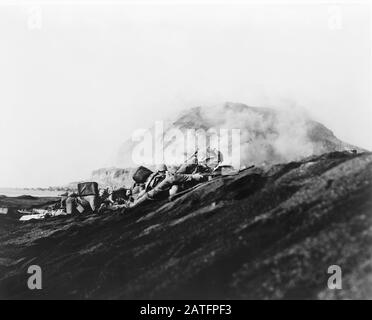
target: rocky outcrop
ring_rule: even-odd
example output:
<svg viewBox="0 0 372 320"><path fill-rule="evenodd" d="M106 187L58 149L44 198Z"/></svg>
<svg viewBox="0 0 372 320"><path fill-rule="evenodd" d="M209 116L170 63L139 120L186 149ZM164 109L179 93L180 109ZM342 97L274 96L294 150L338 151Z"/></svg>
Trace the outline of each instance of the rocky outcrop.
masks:
<svg viewBox="0 0 372 320"><path fill-rule="evenodd" d="M300 298L309 299L372 298L372 153L354 154L347 152L333 152L324 155L309 157L300 161L278 164L270 167L249 169L234 176L216 178L173 201L154 201L130 211L107 212L102 214L53 218L37 222L0 224L0 298L65 298L80 299L93 298L116 299L203 298L278 299ZM27 267L32 264L39 265L43 271L43 291L27 290ZM342 290L331 290L327 288L328 268L331 264L342 267Z"/></svg>
<svg viewBox="0 0 372 320"><path fill-rule="evenodd" d="M133 181L132 176L136 169L130 168L124 169L118 168L112 167L114 168L103 168L93 171L90 180L98 182L101 186L120 187L125 186L129 187L133 185Z"/></svg>

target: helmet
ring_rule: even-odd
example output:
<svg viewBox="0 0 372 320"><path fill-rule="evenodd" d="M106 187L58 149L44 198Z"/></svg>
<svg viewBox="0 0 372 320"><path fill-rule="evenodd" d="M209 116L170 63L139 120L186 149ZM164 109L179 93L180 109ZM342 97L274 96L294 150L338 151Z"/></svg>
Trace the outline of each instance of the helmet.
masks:
<svg viewBox="0 0 372 320"><path fill-rule="evenodd" d="M168 171L167 166L164 164L159 164L156 169L157 169L158 173L160 170L161 172L164 171Z"/></svg>

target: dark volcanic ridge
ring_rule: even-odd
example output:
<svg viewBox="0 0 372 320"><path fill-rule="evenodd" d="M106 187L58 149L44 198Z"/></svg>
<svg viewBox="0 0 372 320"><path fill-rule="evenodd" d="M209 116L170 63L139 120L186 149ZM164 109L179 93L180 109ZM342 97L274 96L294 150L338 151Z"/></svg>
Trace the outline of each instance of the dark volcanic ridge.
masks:
<svg viewBox="0 0 372 320"><path fill-rule="evenodd" d="M177 299L181 298L192 299L205 298L274 299L302 298L307 299L372 298L372 197L372 153L354 154L347 152L333 152L324 155L309 157L300 161L247 170L235 176L217 178L197 188L172 202L153 202L132 211L56 218L22 224L0 217L0 298L62 298L83 299L92 298L115 299ZM41 266L43 273L43 290L27 290L27 267L35 264ZM330 265L340 265L343 273L343 290L327 289L328 269Z"/></svg>

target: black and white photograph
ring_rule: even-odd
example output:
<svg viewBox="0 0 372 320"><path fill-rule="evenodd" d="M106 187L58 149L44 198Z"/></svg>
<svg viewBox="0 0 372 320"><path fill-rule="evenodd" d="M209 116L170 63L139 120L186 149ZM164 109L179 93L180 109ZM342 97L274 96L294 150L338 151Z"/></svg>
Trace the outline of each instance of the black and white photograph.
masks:
<svg viewBox="0 0 372 320"><path fill-rule="evenodd" d="M238 315L234 300L371 300L372 293L372 1L358 1L152 0L118 0L34 1L0 0L0 300L123 300L137 303L127 309L140 318L156 319L209 316L230 319Z"/></svg>

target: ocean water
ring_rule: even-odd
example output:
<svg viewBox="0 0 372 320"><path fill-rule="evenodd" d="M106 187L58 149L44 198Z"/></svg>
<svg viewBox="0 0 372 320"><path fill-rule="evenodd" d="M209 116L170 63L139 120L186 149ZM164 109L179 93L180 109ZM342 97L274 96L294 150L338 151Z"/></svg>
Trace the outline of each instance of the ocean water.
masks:
<svg viewBox="0 0 372 320"><path fill-rule="evenodd" d="M59 195L63 193L63 191L35 190L26 189L18 188L0 188L0 195L4 195L10 197L15 197L25 195L29 195L37 197L54 197Z"/></svg>

